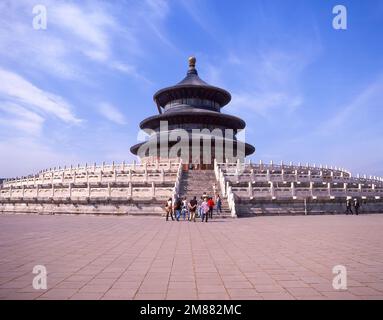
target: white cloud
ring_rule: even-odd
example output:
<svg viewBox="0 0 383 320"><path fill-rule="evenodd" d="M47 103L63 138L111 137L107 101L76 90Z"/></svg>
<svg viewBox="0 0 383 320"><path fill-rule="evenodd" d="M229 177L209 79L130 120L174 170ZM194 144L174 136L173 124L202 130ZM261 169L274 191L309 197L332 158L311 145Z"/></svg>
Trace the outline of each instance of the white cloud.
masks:
<svg viewBox="0 0 383 320"><path fill-rule="evenodd" d="M254 91L250 91L244 92L234 93L232 99L233 101L230 106L233 108L232 111L239 112L245 112L252 111L256 113L265 117L268 117L270 113L280 108L284 108L284 110L288 112L292 112L302 104L302 98L298 95L292 95L287 92L279 91L260 91L256 90Z"/></svg>
<svg viewBox="0 0 383 320"><path fill-rule="evenodd" d="M50 5L48 10L50 17L49 23L59 27L64 32L68 33L71 37L75 39L77 49L90 58L99 61L106 61L110 58L111 52L109 34L110 31L116 30L116 23L112 17L96 5L89 8L82 8L79 6L72 3L56 3Z"/></svg>
<svg viewBox="0 0 383 320"><path fill-rule="evenodd" d="M110 66L114 69L129 75L137 79L142 80L142 82L148 84L152 84L152 81L148 79L137 71L137 68L133 65L128 64L120 62L114 61L116 62L112 62Z"/></svg>
<svg viewBox="0 0 383 320"><path fill-rule="evenodd" d="M308 66L318 55L321 49L320 44L317 47L313 46L300 51L279 49L266 46L261 46L253 50L249 49L244 52L232 49L225 55L214 60L214 63L203 63L207 74L206 79L209 83L228 89L232 94L232 100L227 110L240 116L244 116L248 117L249 114L255 114L267 118L272 118L275 111L291 114L304 104L304 93L303 89L302 76Z"/></svg>
<svg viewBox="0 0 383 320"><path fill-rule="evenodd" d="M0 141L0 177L7 177L7 178L24 175L35 174L40 170L60 165L68 164L83 163L78 157L59 150L54 150L43 142L29 137L17 137L4 141Z"/></svg>
<svg viewBox="0 0 383 320"><path fill-rule="evenodd" d="M149 82L140 72L137 66L138 60L143 57L145 52L142 48L148 35L148 30L163 42L170 44L162 30L161 25L168 12L168 6L165 1L155 0L138 3L112 4L102 1L66 2L47 0L41 0L41 4L46 6L48 21L46 30L35 30L32 26L32 9L36 2L32 0L21 0L19 1L7 1L0 3L0 11L8 13L0 16L0 47L8 49L0 51L0 56L11 62L28 69L66 79L89 80L94 70L86 64L91 63L104 67L108 71L120 71L138 80ZM129 19L121 21L122 15L122 10L135 13ZM119 55L124 56L124 61L120 61Z"/></svg>
<svg viewBox="0 0 383 320"><path fill-rule="evenodd" d="M29 110L19 105L12 103L2 103L0 100L0 111L3 113L0 118L0 126L7 127L11 129L21 130L29 135L37 136L41 134L42 127L45 119L36 113Z"/></svg>
<svg viewBox="0 0 383 320"><path fill-rule="evenodd" d="M335 108L336 112L332 113L330 118L320 125L315 132L316 134L323 135L332 135L336 132L346 130L352 125L357 125L357 122L361 121L363 115L370 112L380 118L373 109L381 110L383 98L383 76L379 76L378 79L369 84L363 91L350 99L351 102L344 105L338 108ZM373 122L369 124L373 127Z"/></svg>
<svg viewBox="0 0 383 320"><path fill-rule="evenodd" d="M108 103L101 103L99 106L99 110L100 114L104 116L107 119L117 124L121 125L126 124L126 120L124 115L114 106Z"/></svg>
<svg viewBox="0 0 383 320"><path fill-rule="evenodd" d="M20 103L26 105L34 110L47 114L53 115L63 121L70 123L77 123L82 122L72 112L72 106L59 96L46 91L44 91L34 85L33 84L17 74L13 72L0 68L0 99L6 101Z"/></svg>

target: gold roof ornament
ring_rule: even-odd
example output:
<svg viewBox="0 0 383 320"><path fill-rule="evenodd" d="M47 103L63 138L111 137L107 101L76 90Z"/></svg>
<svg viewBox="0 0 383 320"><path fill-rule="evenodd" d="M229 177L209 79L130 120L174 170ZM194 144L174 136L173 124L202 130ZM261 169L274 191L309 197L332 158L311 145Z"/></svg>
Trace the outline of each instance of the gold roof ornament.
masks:
<svg viewBox="0 0 383 320"><path fill-rule="evenodd" d="M190 69L194 69L196 64L196 58L194 56L190 56L192 57L189 57L188 62L189 60L189 67Z"/></svg>

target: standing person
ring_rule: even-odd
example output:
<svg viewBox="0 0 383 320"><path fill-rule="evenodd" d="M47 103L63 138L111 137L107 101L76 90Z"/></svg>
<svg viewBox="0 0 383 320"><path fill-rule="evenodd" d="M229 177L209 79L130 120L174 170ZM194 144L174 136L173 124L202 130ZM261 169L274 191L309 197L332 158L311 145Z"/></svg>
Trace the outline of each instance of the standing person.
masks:
<svg viewBox="0 0 383 320"><path fill-rule="evenodd" d="M197 206L198 204L195 195L194 197L191 201L190 199L189 205L190 217L189 221L193 221L196 222L196 214Z"/></svg>
<svg viewBox="0 0 383 320"><path fill-rule="evenodd" d="M174 202L174 212L176 220L179 221L180 215L181 215L181 211L182 203L179 197L180 196L177 196Z"/></svg>
<svg viewBox="0 0 383 320"><path fill-rule="evenodd" d="M209 210L208 212L209 214L210 219L212 219L213 212L214 206L215 205L214 201L212 197L209 197L207 204L208 204Z"/></svg>
<svg viewBox="0 0 383 320"><path fill-rule="evenodd" d="M188 205L186 197L184 197L182 201L182 212L184 222L186 219L186 212L188 216L188 220L189 220Z"/></svg>
<svg viewBox="0 0 383 320"><path fill-rule="evenodd" d="M219 194L218 194L216 198L216 202L217 214L219 213L222 214L222 201Z"/></svg>
<svg viewBox="0 0 383 320"><path fill-rule="evenodd" d="M347 199L346 206L346 214L347 216L350 212L351 216L353 214L352 207L352 203L351 199Z"/></svg>
<svg viewBox="0 0 383 320"><path fill-rule="evenodd" d="M166 221L168 221L169 216L169 214L172 220L173 222L174 220L173 215L172 200L173 199L169 198L166 203L165 207L166 213Z"/></svg>
<svg viewBox="0 0 383 320"><path fill-rule="evenodd" d="M359 213L360 204L358 199L356 197L354 200L354 206L356 215L360 214Z"/></svg>
<svg viewBox="0 0 383 320"><path fill-rule="evenodd" d="M202 203L203 203L203 199L202 196L198 203L198 216L202 218L203 214Z"/></svg>
<svg viewBox="0 0 383 320"><path fill-rule="evenodd" d="M201 207L202 211L202 223L205 219L206 221L207 222L208 222L209 208L207 201L206 197L202 203Z"/></svg>

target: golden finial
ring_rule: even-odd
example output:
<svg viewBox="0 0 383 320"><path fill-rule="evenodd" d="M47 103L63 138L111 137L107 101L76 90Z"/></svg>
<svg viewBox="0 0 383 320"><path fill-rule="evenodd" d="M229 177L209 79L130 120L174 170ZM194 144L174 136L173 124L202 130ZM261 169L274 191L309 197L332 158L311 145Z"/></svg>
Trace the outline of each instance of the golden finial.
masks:
<svg viewBox="0 0 383 320"><path fill-rule="evenodd" d="M196 64L196 58L194 56L190 56L192 57L189 57L188 62L189 60L189 68L194 69Z"/></svg>

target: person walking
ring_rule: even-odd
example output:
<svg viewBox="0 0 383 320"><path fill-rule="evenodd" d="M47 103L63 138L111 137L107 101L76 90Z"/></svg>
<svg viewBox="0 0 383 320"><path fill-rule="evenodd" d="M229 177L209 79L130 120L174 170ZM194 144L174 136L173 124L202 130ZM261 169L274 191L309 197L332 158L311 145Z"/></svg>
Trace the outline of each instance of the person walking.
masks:
<svg viewBox="0 0 383 320"><path fill-rule="evenodd" d="M186 213L188 217L188 221L189 219L188 205L187 200L185 196L182 201L182 208L181 212L182 212L184 222L186 219Z"/></svg>
<svg viewBox="0 0 383 320"><path fill-rule="evenodd" d="M203 198L201 197L198 203L198 212L197 210L198 214L199 215L197 216L202 218L203 214L202 204L203 202Z"/></svg>
<svg viewBox="0 0 383 320"><path fill-rule="evenodd" d="M165 207L166 213L166 221L168 221L169 216L169 214L172 220L173 221L174 221L173 212L172 204L172 200L173 199L169 198L166 203Z"/></svg>
<svg viewBox="0 0 383 320"><path fill-rule="evenodd" d="M217 214L219 213L222 214L222 201L219 194L218 194L216 198L216 202Z"/></svg>
<svg viewBox="0 0 383 320"><path fill-rule="evenodd" d="M201 207L202 211L202 221L203 223L205 219L207 223L208 222L209 208L206 198L202 203Z"/></svg>
<svg viewBox="0 0 383 320"><path fill-rule="evenodd" d="M347 199L346 206L346 214L347 216L350 212L351 216L353 214L352 207L352 203L351 199Z"/></svg>
<svg viewBox="0 0 383 320"><path fill-rule="evenodd" d="M355 214L358 215L359 215L359 211L360 205L359 201L356 197L354 200L354 204Z"/></svg>
<svg viewBox="0 0 383 320"><path fill-rule="evenodd" d="M179 219L181 215L182 202L181 201L179 197L180 196L177 196L174 202L174 212L176 220L179 221Z"/></svg>
<svg viewBox="0 0 383 320"><path fill-rule="evenodd" d="M213 212L214 206L215 205L214 201L212 197L209 197L208 201L207 203L209 207L209 211L208 211L210 219L212 219Z"/></svg>
<svg viewBox="0 0 383 320"><path fill-rule="evenodd" d="M196 213L198 202L197 204L196 196L194 196L194 197L191 201L190 199L189 206L190 217L189 221L193 221L196 222Z"/></svg>

